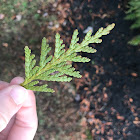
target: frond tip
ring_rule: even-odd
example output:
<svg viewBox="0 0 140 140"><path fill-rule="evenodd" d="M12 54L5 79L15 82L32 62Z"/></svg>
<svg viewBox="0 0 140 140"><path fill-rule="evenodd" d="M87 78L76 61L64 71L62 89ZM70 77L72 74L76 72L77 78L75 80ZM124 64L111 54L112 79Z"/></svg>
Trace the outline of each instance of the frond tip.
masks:
<svg viewBox="0 0 140 140"><path fill-rule="evenodd" d="M68 50L65 50L65 45L61 39L60 40L60 36L57 32L55 39L55 47L54 58L52 55L48 55L51 49L47 43L47 39L43 38L42 42L40 59L39 66L35 66L36 64L35 55L30 53L32 52L31 51L26 45L25 50L25 81L20 85L27 89L35 91L48 92L54 92L54 90L50 88L46 87L49 85L38 85L40 80L47 81L69 82L71 81L73 76L74 77L81 78L80 72L75 70L75 68L71 66L73 65L67 64L67 61L76 62L81 62L85 63L90 61L90 59L86 57L81 57L83 56L76 54L79 52L95 53L97 49L87 46L91 43L101 43L102 41L100 38L104 35L105 35L109 34L112 29L114 28L115 24L111 24L105 28L101 28L96 32L94 36L92 36L92 32L89 31L81 43L78 43L79 40L78 35L78 30L75 30L73 34L70 46Z"/></svg>

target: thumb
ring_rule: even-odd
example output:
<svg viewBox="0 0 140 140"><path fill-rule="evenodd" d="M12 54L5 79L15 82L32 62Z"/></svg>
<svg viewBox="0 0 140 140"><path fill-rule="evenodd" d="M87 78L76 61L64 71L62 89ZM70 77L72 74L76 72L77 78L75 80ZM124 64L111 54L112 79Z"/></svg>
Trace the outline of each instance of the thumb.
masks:
<svg viewBox="0 0 140 140"><path fill-rule="evenodd" d="M6 127L13 115L15 115L17 112L19 110L26 99L28 95L28 93L26 89L18 85L12 85L8 87L1 90L0 91L0 132Z"/></svg>

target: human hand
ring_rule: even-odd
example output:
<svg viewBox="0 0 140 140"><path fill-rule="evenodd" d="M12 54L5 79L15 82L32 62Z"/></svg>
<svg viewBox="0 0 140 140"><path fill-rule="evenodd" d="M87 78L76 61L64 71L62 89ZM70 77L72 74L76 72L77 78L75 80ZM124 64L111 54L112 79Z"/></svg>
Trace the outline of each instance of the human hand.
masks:
<svg viewBox="0 0 140 140"><path fill-rule="evenodd" d="M9 83L1 81L0 82L0 140L33 140L35 133L37 129L37 119L36 106L35 97L33 92L22 87L18 85L24 81L24 79L20 77L16 77Z"/></svg>

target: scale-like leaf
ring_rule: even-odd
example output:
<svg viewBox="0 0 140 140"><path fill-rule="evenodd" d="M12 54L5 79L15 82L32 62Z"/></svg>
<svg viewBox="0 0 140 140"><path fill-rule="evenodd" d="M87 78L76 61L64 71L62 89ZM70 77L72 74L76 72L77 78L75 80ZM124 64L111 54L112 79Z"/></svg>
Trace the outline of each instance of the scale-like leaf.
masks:
<svg viewBox="0 0 140 140"><path fill-rule="evenodd" d="M66 52L65 48L64 50L65 44L63 44L63 40L60 39L60 35L57 33L55 39L56 37L55 44L55 49L54 56L50 55L51 56L47 56L51 49L47 43L47 42L46 38L43 38L42 42L40 59L39 66L35 66L36 62L35 57L35 55L31 54L31 50L26 46L25 49L25 80L21 85L26 88L31 90L45 92L54 92L53 89L47 88L47 85L43 85L39 86L39 80L48 81L68 82L72 80L72 76L73 77L81 78L80 72L75 70L75 68L71 66L73 65L67 64L67 61L76 62L88 62L91 60L90 59L86 57L81 57L83 56L76 54L79 52L95 53L97 49L87 46L91 43L99 43L103 40L100 39L101 36L106 35L113 29L114 25L115 24L112 24L108 26L108 27L99 29L94 36L92 36L92 32L90 31L87 33L84 39L81 43L78 43L79 39L77 36L78 36L78 30L75 30L73 34L70 46L68 50Z"/></svg>
<svg viewBox="0 0 140 140"><path fill-rule="evenodd" d="M44 37L42 40L41 52L40 59L40 64L39 62L41 68L42 67L43 68L52 58L52 56L49 56L49 59L48 57L46 61L46 57L48 53L49 53L51 49L47 43L47 39Z"/></svg>

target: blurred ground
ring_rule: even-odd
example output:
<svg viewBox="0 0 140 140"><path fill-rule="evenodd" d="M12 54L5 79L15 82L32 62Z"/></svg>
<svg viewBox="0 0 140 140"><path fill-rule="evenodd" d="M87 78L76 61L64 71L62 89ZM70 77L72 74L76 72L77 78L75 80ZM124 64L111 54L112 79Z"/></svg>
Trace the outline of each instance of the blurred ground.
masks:
<svg viewBox="0 0 140 140"><path fill-rule="evenodd" d="M39 123L39 127L35 139L38 140L44 140L48 139L53 140L83 140L81 139L110 140L116 139L123 140L140 140L140 101L140 76L140 46L134 47L127 44L127 43L135 33L129 30L131 23L124 20L127 1L121 0L80 0L76 1L72 0L60 0L54 2L41 9L42 11L56 18L53 22L47 20L41 31L37 28L33 28L33 37L38 32L41 38L44 36L48 37L49 43L53 46L55 32L59 32L67 45L68 46L73 31L77 28L79 31L81 39L84 37L84 32L88 27L92 28L94 34L101 26L105 27L109 24L114 22L116 25L114 30L107 36L103 37L103 44L91 45L99 51L95 54L83 54L81 55L90 57L92 62L83 64L75 63L74 66L79 69L83 77L80 79L75 79L70 83L59 83L53 82L50 86L55 89L56 93L52 95L45 93L36 93L38 109ZM15 37L12 41L11 45L5 46L2 41L0 49L0 79L8 81L17 75L24 76L24 54L23 49L25 43L18 41ZM38 41L30 46L38 56L39 54L39 43L42 41ZM47 30L44 30L46 26Z"/></svg>

